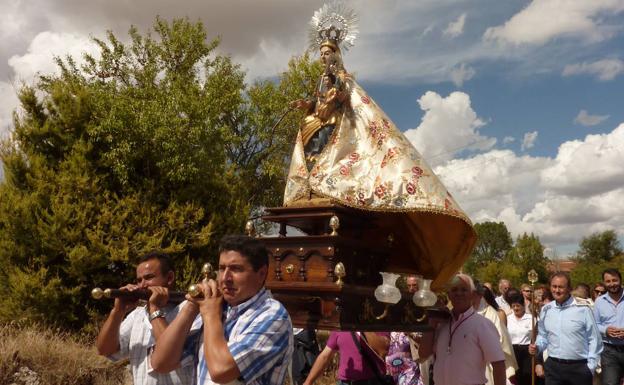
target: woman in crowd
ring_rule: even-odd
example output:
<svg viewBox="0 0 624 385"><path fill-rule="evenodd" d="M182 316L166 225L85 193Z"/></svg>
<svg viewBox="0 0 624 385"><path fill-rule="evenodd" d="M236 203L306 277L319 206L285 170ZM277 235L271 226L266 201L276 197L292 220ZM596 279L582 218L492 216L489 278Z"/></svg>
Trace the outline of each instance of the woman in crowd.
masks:
<svg viewBox="0 0 624 385"><path fill-rule="evenodd" d="M536 289L536 300L538 303L538 305L536 309L536 313L539 314L539 311L540 313L542 307L548 303L554 300L552 294L548 285L544 284L540 284Z"/></svg>
<svg viewBox="0 0 624 385"><path fill-rule="evenodd" d="M596 298L602 295L607 293L607 291L606 287L603 282L598 282L593 286L592 295L592 299L595 303Z"/></svg>
<svg viewBox="0 0 624 385"><path fill-rule="evenodd" d="M511 340L506 325L507 317L502 310L504 319L501 318L501 312L496 301L494 296L488 288L482 285L477 281L475 281L475 293L473 299L473 305L477 313L483 316L492 322L496 328L499 336L499 341L505 356L505 372L508 379L513 377L516 373L518 366L515 359ZM494 381L492 368L489 364L486 368L487 385L493 385Z"/></svg>
<svg viewBox="0 0 624 385"><path fill-rule="evenodd" d="M521 292L516 288L512 287L508 289L508 291L504 294L503 298L504 300L509 306L508 310L506 310L506 315L509 317L514 312L511 309L510 302L510 298L514 296L518 295L522 296Z"/></svg>
<svg viewBox="0 0 624 385"><path fill-rule="evenodd" d="M498 304L492 291L487 286L483 285L483 298L487 304L493 307L496 311L498 315L500 320L503 324L507 325L507 315L504 310L500 308Z"/></svg>
<svg viewBox="0 0 624 385"><path fill-rule="evenodd" d="M510 298L512 311L513 312L508 318L508 322L507 327L510 334L514 352L519 368L516 374L517 381L517 385L527 385L531 384L531 357L528 352L528 346L531 340L532 322L532 315L526 312L525 303L525 299L520 295L515 295Z"/></svg>
<svg viewBox="0 0 624 385"><path fill-rule="evenodd" d="M521 285L521 292L524 300L525 312L530 313L531 311L531 307L532 289L530 285L525 283Z"/></svg>

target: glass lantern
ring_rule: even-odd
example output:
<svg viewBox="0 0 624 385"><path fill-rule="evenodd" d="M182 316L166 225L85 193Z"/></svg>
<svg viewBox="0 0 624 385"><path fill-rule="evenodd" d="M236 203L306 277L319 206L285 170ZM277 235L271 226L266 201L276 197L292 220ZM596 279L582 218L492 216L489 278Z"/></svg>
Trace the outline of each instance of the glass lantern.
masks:
<svg viewBox="0 0 624 385"><path fill-rule="evenodd" d="M419 283L419 290L413 294L413 301L417 306L422 307L429 307L434 305L437 301L437 297L435 293L431 291L430 287L432 280L430 279L421 279Z"/></svg>
<svg viewBox="0 0 624 385"><path fill-rule="evenodd" d="M399 290L396 286L396 282L400 275L386 272L380 272L383 281L381 285L376 288L374 294L375 298L380 302L384 303L395 304L399 302L401 298L401 294Z"/></svg>

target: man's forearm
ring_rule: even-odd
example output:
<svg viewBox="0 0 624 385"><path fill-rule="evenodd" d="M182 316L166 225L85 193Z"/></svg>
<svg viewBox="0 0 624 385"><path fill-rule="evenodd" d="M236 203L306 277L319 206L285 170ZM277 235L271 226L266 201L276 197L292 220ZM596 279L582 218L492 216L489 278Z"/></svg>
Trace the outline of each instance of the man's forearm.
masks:
<svg viewBox="0 0 624 385"><path fill-rule="evenodd" d="M207 367L211 378L214 382L221 383L228 383L239 378L241 374L236 362L229 349L223 333L223 327L220 315L202 314L202 318L204 323L204 353Z"/></svg>
<svg viewBox="0 0 624 385"><path fill-rule="evenodd" d="M96 347L99 355L109 356L119 351L119 329L124 317L124 312L114 307L107 318L99 333L96 342Z"/></svg>
<svg viewBox="0 0 624 385"><path fill-rule="evenodd" d="M175 369L179 366L180 361L185 341L195 318L198 312L196 307L188 304L180 310L176 317L172 322L162 333L158 339L153 352L150 358L153 369L158 372L165 373Z"/></svg>
<svg viewBox="0 0 624 385"><path fill-rule="evenodd" d="M506 383L506 372L505 361L503 360L501 361L493 362L491 363L493 370L493 375L494 385L505 385Z"/></svg>

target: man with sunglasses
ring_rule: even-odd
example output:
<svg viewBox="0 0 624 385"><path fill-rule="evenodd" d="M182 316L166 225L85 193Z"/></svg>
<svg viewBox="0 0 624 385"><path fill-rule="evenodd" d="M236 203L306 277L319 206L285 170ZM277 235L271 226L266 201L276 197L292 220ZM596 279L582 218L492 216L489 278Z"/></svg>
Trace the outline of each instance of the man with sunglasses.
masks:
<svg viewBox="0 0 624 385"><path fill-rule="evenodd" d="M603 273L602 278L607 289L607 293L596 298L594 312L598 328L603 338L604 349L601 355L602 377L602 385L611 385L620 384L624 373L624 291L621 284L621 273L616 269L606 269Z"/></svg>

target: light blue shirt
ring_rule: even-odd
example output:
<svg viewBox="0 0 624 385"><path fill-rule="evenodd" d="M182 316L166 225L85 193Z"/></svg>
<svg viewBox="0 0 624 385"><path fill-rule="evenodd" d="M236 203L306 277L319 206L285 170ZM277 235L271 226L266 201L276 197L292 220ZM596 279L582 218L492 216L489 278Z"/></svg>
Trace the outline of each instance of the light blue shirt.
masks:
<svg viewBox="0 0 624 385"><path fill-rule="evenodd" d="M538 333L536 344L540 352L548 349L549 356L561 359L574 360L588 359L587 366L594 373L598 358L603 348L602 340L600 335L590 307L577 304L573 297L569 297L564 303L560 305L553 301L545 305L540 312L540 319L538 323Z"/></svg>
<svg viewBox="0 0 624 385"><path fill-rule="evenodd" d="M603 342L615 345L624 345L624 340L607 336L606 332L607 326L613 326L619 328L624 327L624 291L623 291L618 301L614 301L609 295L608 293L597 298L595 303L594 314L598 328L603 337Z"/></svg>

